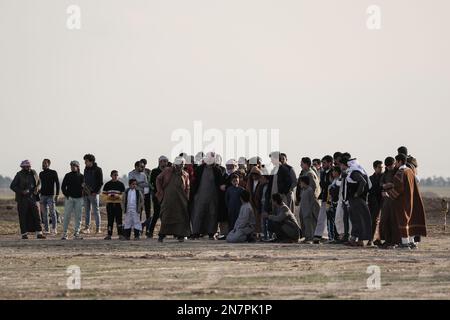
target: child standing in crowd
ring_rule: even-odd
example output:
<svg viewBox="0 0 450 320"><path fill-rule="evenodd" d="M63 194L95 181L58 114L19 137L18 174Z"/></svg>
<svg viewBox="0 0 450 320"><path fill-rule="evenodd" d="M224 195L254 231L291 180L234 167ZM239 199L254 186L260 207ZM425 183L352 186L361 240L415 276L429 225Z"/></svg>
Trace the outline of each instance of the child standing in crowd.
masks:
<svg viewBox="0 0 450 320"><path fill-rule="evenodd" d="M232 185L227 188L225 196L225 203L227 210L228 216L229 230L234 230L235 223L238 218L240 210L242 204L241 199L241 194L245 189L240 186L240 178L238 174L232 174L231 181Z"/></svg>
<svg viewBox="0 0 450 320"><path fill-rule="evenodd" d="M339 200L339 195L340 187L338 182L341 174L341 169L338 167L332 167L332 176L333 180L331 184L328 189L327 206L328 206L327 211L327 226L329 238L329 242L327 243L333 244L339 242L339 235L336 228L335 222L335 218L338 204Z"/></svg>
<svg viewBox="0 0 450 320"><path fill-rule="evenodd" d="M320 205L318 200L316 197L313 189L310 185L310 176L305 175L299 177L299 185L301 189L300 212L299 216L301 217L302 224L302 228L301 228L304 232L305 240L301 243L309 244L313 243L314 234L320 209Z"/></svg>
<svg viewBox="0 0 450 320"><path fill-rule="evenodd" d="M111 173L111 180L105 184L103 189L103 193L106 197L106 205L108 221L108 225L107 229L108 235L103 239L107 240L111 240L112 238L114 224L114 220L116 223L118 236L121 238L123 237L122 213L122 195L125 190L125 186L122 182L118 180L119 175L117 170L113 170Z"/></svg>
<svg viewBox="0 0 450 320"><path fill-rule="evenodd" d="M123 199L123 206L125 213L124 236L125 240L130 240L131 235L131 231L132 227L134 231L134 239L139 240L142 229L142 225L140 219L140 212L142 212L144 204L144 196L142 192L137 189L137 179L129 179L129 188L125 192Z"/></svg>
<svg viewBox="0 0 450 320"><path fill-rule="evenodd" d="M252 207L250 203L250 193L246 190L242 190L240 197L242 204L240 208L238 219L236 221L232 230L228 234L226 240L231 243L254 242L253 234L255 231L255 224L256 224L254 212Z"/></svg>

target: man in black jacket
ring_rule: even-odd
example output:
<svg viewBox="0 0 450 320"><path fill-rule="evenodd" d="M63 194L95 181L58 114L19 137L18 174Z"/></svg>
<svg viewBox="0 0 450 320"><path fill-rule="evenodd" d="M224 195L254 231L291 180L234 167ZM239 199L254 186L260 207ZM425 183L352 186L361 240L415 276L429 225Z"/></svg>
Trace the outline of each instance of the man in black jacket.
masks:
<svg viewBox="0 0 450 320"><path fill-rule="evenodd" d="M153 209L153 215L151 221L149 225L146 229L146 238L152 238L155 227L160 215L161 205L158 200L156 196L157 190L156 184L156 180L158 176L169 164L168 158L165 156L160 156L158 160L158 167L151 170L150 177L150 187L152 195Z"/></svg>
<svg viewBox="0 0 450 320"><path fill-rule="evenodd" d="M327 206L329 187L333 180L332 176L333 156L327 155L322 158L321 165L322 163L322 169L320 172L320 184L319 182L321 192L318 198L321 202L321 205L316 227L314 234L314 240L316 244L320 243L321 239L324 237L328 237L327 222ZM328 240L334 240L333 238Z"/></svg>
<svg viewBox="0 0 450 320"><path fill-rule="evenodd" d="M383 162L379 160L375 160L373 164L374 173L370 177L372 187L369 191L368 196L368 204L371 216L372 228L372 234L375 246L381 244L379 233L379 229L380 217L382 205L382 194L383 190L381 184L381 178L383 174Z"/></svg>
<svg viewBox="0 0 450 320"><path fill-rule="evenodd" d="M19 216L19 220L22 239L28 239L28 232L36 232L38 239L45 239L45 237L42 233L41 223L37 201L37 197L40 185L40 181L36 172L31 169L31 163L27 160L23 160L20 166L22 170L17 173L10 186L11 190L16 194L15 198L17 205Z"/></svg>
<svg viewBox="0 0 450 320"><path fill-rule="evenodd" d="M276 190L277 191L273 190L272 194L279 193L282 197L283 202L287 205L292 212L294 211L293 189L297 186L297 179L296 174L292 166L287 164L287 155L284 153L278 153L276 152L271 154L271 158L279 155L279 163L272 161L275 166L273 173L277 176L273 178L276 180ZM271 188L274 188L273 184Z"/></svg>
<svg viewBox="0 0 450 320"><path fill-rule="evenodd" d="M85 228L81 233L90 233L91 211L93 212L95 220L96 226L96 234L101 233L100 227L101 225L101 220L99 206L99 196L101 189L103 185L103 175L102 170L95 161L95 156L91 154L86 154L84 157L85 164L84 175L84 194L85 222Z"/></svg>
<svg viewBox="0 0 450 320"><path fill-rule="evenodd" d="M48 159L44 159L42 163L42 169L44 170L39 173L39 177L41 182L40 196L41 212L41 218L44 225L44 232L49 234L49 214L50 214L52 225L52 233L56 235L57 233L57 225L58 221L56 213L55 206L60 190L60 185L57 172L54 170L50 169L51 161Z"/></svg>
<svg viewBox="0 0 450 320"><path fill-rule="evenodd" d="M74 231L74 239L82 239L79 234L80 233L82 213L83 193L84 176L80 172L80 166L78 161L72 161L70 164L71 168L71 172L67 173L64 178L62 184L61 190L65 197L64 222L63 231L63 235L62 240L67 240L67 234L68 228L71 218L73 212L74 215L75 224Z"/></svg>

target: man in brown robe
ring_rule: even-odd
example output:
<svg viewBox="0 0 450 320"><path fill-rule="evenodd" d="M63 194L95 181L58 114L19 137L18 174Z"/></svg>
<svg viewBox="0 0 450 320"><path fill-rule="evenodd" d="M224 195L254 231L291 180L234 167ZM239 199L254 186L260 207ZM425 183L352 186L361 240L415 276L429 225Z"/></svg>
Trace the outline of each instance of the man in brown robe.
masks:
<svg viewBox="0 0 450 320"><path fill-rule="evenodd" d="M407 156L403 154L396 155L396 167L397 171L393 180L393 188L391 191L391 195L394 199L393 205L397 219L398 226L401 240L400 248L409 249L416 249L417 247L414 241L415 236L426 236L426 228L425 215L423 203L418 187L414 171L407 167Z"/></svg>
<svg viewBox="0 0 450 320"><path fill-rule="evenodd" d="M159 234L159 242L162 242L166 235L173 235L177 237L178 241L183 242L185 237L189 237L191 233L188 207L189 185L189 174L183 170L185 162L184 158L180 157L177 157L174 162L173 166L165 168L163 172L157 177L156 184L158 191L156 195L161 204L161 210L160 214L161 220L161 226Z"/></svg>

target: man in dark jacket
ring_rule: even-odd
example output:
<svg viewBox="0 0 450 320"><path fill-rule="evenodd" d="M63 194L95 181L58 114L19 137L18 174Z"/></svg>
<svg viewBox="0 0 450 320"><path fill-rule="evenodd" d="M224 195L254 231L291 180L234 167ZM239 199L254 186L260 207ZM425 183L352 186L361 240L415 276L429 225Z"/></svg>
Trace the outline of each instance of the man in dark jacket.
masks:
<svg viewBox="0 0 450 320"><path fill-rule="evenodd" d="M45 233L49 233L49 214L50 214L52 226L52 233L56 235L57 233L57 225L58 221L55 206L60 190L60 185L57 172L54 170L50 169L51 161L48 159L44 159L42 163L42 169L44 170L39 173L39 178L41 182L40 196L41 212L41 217L44 227Z"/></svg>
<svg viewBox="0 0 450 320"><path fill-rule="evenodd" d="M272 181L273 180L271 193L272 195L277 193L281 195L284 203L288 206L291 211L294 211L293 190L297 184L297 180L295 172L292 166L287 164L287 156L285 153L273 152L268 156L270 156L272 163L274 167L271 174L273 175Z"/></svg>
<svg viewBox="0 0 450 320"><path fill-rule="evenodd" d="M28 232L36 232L37 238L40 239L45 239L45 237L42 233L41 220L39 214L39 210L37 200L37 196L39 191L40 183L39 177L35 171L31 169L31 163L27 160L23 160L20 166L22 170L17 173L10 186L11 190L15 192L15 199L17 203L19 218L20 228L22 239L28 239Z"/></svg>
<svg viewBox="0 0 450 320"><path fill-rule="evenodd" d="M67 173L64 178L62 184L61 190L65 197L64 219L63 234L62 240L67 240L67 233L72 214L74 215L75 224L74 229L74 239L78 240L82 240L82 238L79 233L80 233L82 213L83 193L84 178L80 171L80 165L78 161L72 161L70 164L71 168L71 172Z"/></svg>
<svg viewBox="0 0 450 320"><path fill-rule="evenodd" d="M157 191L156 180L158 176L169 164L168 158L165 156L160 156L158 160L158 167L151 170L150 179L150 187L152 196L153 208L153 215L151 221L149 225L146 229L146 238L152 238L156 224L160 216L161 205L158 200L156 196Z"/></svg>
<svg viewBox="0 0 450 320"><path fill-rule="evenodd" d="M375 160L373 164L374 173L370 177L372 187L369 191L368 196L368 204L371 216L372 228L372 234L375 245L381 245L380 239L379 230L380 217L382 205L382 193L381 178L383 175L383 162L379 160Z"/></svg>
<svg viewBox="0 0 450 320"><path fill-rule="evenodd" d="M100 227L101 225L101 220L99 206L99 195L101 191L103 184L103 175L102 170L95 161L95 156L91 154L86 154L83 158L85 162L84 177L84 193L85 223L85 228L81 233L90 233L91 211L93 212L95 220L96 226L96 234L101 233Z"/></svg>
<svg viewBox="0 0 450 320"><path fill-rule="evenodd" d="M321 202L321 205L316 227L314 234L314 241L317 245L321 241L323 237L329 237L327 229L327 206L329 186L330 186L333 180L332 175L333 157L329 155L325 155L321 160L322 168L319 172L320 174L320 193L318 198Z"/></svg>

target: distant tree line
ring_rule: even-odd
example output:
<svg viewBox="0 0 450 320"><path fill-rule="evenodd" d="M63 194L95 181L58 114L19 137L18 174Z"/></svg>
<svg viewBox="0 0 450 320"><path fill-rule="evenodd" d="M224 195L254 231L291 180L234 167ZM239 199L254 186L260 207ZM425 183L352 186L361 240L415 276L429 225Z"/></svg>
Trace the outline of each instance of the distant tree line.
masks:
<svg viewBox="0 0 450 320"><path fill-rule="evenodd" d="M11 178L2 176L1 174L0 177L0 188L9 188L12 180Z"/></svg>
<svg viewBox="0 0 450 320"><path fill-rule="evenodd" d="M422 178L420 182L421 187L422 186L433 187L450 187L450 177L446 178L442 177L431 177L427 178Z"/></svg>
<svg viewBox="0 0 450 320"><path fill-rule="evenodd" d="M435 177L422 178L420 184L421 186L434 187L450 187L450 177L445 178L443 177L437 177L433 176ZM0 175L0 188L9 188L10 184L12 180L11 178ZM128 184L128 179L127 175L123 175L120 179L127 187Z"/></svg>
<svg viewBox="0 0 450 320"><path fill-rule="evenodd" d="M9 188L12 181L12 179L8 177L3 177L5 176L0 175L0 188ZM127 187L128 185L128 177L127 175L123 175L119 180L121 180Z"/></svg>

